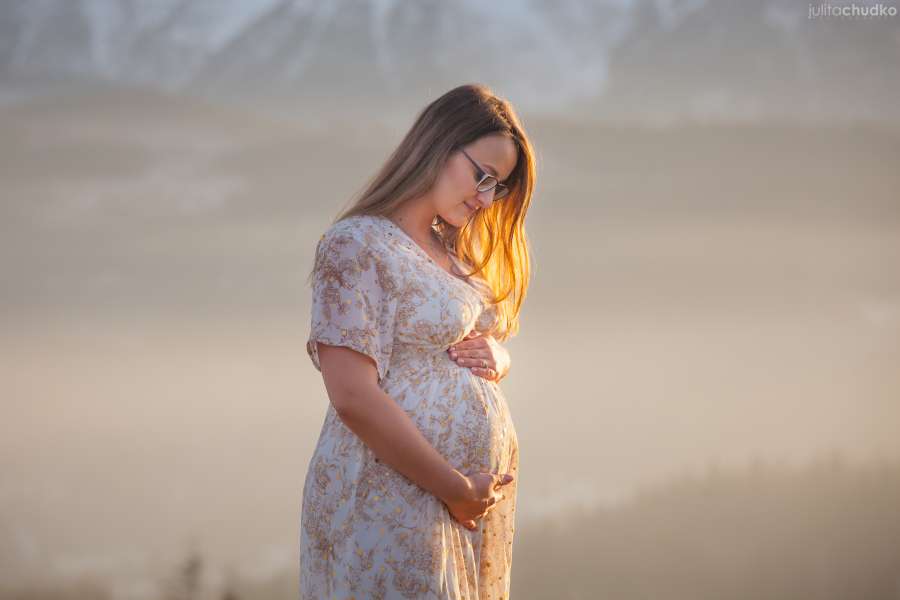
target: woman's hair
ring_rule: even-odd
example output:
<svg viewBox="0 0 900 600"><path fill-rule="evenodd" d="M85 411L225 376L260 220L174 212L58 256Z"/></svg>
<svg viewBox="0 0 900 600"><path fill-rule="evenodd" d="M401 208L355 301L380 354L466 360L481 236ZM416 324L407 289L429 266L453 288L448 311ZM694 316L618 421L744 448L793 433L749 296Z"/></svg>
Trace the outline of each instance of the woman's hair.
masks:
<svg viewBox="0 0 900 600"><path fill-rule="evenodd" d="M480 210L463 226L458 228L438 217L435 227L447 246L459 259L473 266L473 271L465 275L483 278L491 290L498 317L497 323L492 333L498 340L505 340L518 332L518 316L527 291L531 270L530 257L524 222L535 184L536 170L533 148L511 104L506 100L497 96L485 85L469 84L452 89L428 105L420 114L397 148L352 205L336 218L335 222L357 215L388 215L405 202L425 194L431 189L450 155L461 147L489 134L502 134L511 138L517 149L517 163L505 183L510 188L507 196Z"/></svg>

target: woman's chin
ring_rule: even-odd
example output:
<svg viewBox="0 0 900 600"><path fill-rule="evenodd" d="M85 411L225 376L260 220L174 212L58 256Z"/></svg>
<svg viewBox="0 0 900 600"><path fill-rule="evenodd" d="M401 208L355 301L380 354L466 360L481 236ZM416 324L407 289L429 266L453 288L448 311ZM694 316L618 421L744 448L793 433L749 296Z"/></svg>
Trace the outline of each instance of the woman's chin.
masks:
<svg viewBox="0 0 900 600"><path fill-rule="evenodd" d="M460 228L464 226L469 220L471 218L472 214L465 213L465 211L458 211L460 212L455 212L447 217L442 217L446 221L456 228Z"/></svg>

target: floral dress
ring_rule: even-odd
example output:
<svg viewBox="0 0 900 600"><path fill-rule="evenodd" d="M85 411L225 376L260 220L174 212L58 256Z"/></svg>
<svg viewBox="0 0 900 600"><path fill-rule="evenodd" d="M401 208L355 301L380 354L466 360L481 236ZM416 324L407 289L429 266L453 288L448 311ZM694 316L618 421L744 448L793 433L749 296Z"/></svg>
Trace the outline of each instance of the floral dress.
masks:
<svg viewBox="0 0 900 600"><path fill-rule="evenodd" d="M317 244L312 289L311 330L306 349L316 369L320 370L316 341L351 348L375 360L379 385L411 418L425 437L452 466L465 474L480 472L511 473L517 478L503 488L505 497L471 531L453 519L443 502L379 459L339 418L330 402L304 482L300 526L300 597L307 600L342 599L418 599L497 600L509 597L518 464L518 439L505 398L498 384L481 377L451 360L446 350L474 329L488 333L498 320L493 306L487 302L485 281L454 276L440 266L400 228L386 217L365 215L346 218L331 226ZM451 256L457 269L467 267Z"/></svg>

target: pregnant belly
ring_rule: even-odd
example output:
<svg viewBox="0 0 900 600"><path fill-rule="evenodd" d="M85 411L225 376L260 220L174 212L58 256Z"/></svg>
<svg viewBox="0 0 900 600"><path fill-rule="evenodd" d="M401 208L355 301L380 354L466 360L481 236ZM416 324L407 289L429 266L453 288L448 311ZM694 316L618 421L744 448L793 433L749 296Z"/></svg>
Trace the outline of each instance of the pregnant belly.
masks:
<svg viewBox="0 0 900 600"><path fill-rule="evenodd" d="M469 369L458 365L446 356L445 360L421 360L400 366L385 379L385 391L406 411L429 442L456 468L463 472L494 471L505 467L515 434L505 399L499 386L475 374Z"/></svg>

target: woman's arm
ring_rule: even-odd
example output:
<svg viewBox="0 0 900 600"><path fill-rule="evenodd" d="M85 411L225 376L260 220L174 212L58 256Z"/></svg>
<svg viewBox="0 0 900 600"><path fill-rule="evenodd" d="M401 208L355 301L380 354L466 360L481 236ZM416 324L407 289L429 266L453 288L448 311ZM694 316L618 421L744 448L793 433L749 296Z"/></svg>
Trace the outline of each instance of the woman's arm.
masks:
<svg viewBox="0 0 900 600"><path fill-rule="evenodd" d="M379 459L446 503L473 496L470 480L447 462L444 458L425 438L406 412L397 405L390 396L378 387L375 363L369 357L348 348L317 343L321 370L329 398L342 421L366 444Z"/></svg>

